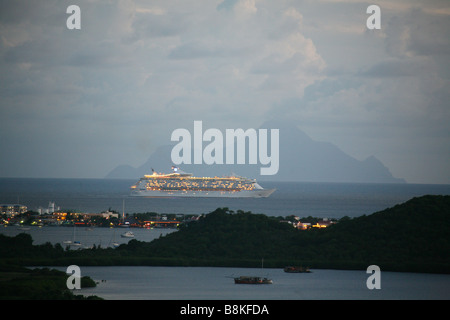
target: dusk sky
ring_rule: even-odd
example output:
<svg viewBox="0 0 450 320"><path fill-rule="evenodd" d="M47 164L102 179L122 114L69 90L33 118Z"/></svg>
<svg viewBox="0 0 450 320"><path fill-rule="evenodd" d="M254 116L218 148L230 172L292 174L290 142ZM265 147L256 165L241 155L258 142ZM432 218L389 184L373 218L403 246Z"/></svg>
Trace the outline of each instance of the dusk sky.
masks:
<svg viewBox="0 0 450 320"><path fill-rule="evenodd" d="M0 1L0 177L102 178L118 165L127 164L137 167L143 164L158 146L170 144L171 133L178 128L192 130L194 120L202 120L204 128L257 128L268 120L290 120L314 140L330 142L360 161L374 154L395 176L411 183L450 183L450 0L388 0L366 2L355 0L273 0L59 1ZM369 30L366 25L368 6L373 4L381 7L381 30ZM81 10L81 30L71 30L66 27L68 5L77 4Z"/></svg>

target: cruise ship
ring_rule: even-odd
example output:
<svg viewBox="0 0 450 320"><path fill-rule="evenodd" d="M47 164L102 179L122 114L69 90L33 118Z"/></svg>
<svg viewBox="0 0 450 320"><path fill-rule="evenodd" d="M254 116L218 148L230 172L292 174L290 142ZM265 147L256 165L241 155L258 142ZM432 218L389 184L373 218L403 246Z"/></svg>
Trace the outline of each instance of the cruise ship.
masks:
<svg viewBox="0 0 450 320"><path fill-rule="evenodd" d="M171 174L161 174L154 171L152 175L144 175L135 185L131 186L131 196L156 197L212 197L249 198L261 198L270 196L276 189L264 189L257 183L255 179L249 179L235 176L223 177L195 177L190 173L186 173L173 165Z"/></svg>

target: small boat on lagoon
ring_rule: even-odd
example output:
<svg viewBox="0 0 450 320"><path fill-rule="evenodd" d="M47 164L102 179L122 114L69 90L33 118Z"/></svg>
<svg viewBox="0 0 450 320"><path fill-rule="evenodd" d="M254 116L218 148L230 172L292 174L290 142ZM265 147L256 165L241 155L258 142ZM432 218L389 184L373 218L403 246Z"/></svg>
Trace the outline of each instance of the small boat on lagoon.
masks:
<svg viewBox="0 0 450 320"><path fill-rule="evenodd" d="M68 246L72 246L79 247L81 246L81 242L75 240L76 227L74 224L73 229L73 239L71 240L67 240L63 241L63 245L64 244Z"/></svg>
<svg viewBox="0 0 450 320"><path fill-rule="evenodd" d="M122 238L134 238L134 233L130 231L126 232L122 234L121 235Z"/></svg>
<svg viewBox="0 0 450 320"><path fill-rule="evenodd" d="M235 284L271 284L273 283L272 279L266 278L268 277L252 276L241 276L234 279ZM262 271L264 268L264 259L262 259L261 266Z"/></svg>

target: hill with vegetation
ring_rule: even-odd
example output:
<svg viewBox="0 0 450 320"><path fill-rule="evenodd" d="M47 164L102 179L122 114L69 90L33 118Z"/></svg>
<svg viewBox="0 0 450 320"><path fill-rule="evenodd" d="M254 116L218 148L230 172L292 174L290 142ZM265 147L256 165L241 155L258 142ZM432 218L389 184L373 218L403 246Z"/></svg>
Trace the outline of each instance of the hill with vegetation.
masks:
<svg viewBox="0 0 450 320"><path fill-rule="evenodd" d="M45 268L30 269L22 267L3 267L0 268L0 300L89 300L97 300L102 298L95 296L87 297L75 294L73 291L68 289L66 283L68 277L66 273L57 270ZM81 287L96 287L95 283L90 277L81 277Z"/></svg>
<svg viewBox="0 0 450 320"><path fill-rule="evenodd" d="M263 258L265 267L282 267L286 265L300 265L312 268L364 269L373 264L378 265L381 270L423 272L450 273L450 196L423 196L370 215L353 218L344 217L335 224L323 229L298 230L278 218L241 211L233 212L226 208L219 208L196 221L184 224L177 231L150 242L132 241L115 249L96 248L81 250L65 250L59 245L46 244L37 246L33 245L31 237L24 234L11 238L0 235L0 257L2 262L23 265L122 265L159 265L259 267Z"/></svg>
<svg viewBox="0 0 450 320"><path fill-rule="evenodd" d="M450 272L450 196L424 196L376 213L351 219L347 217L325 229L298 230L286 223L281 222L275 218L243 211L232 212L226 208L218 209L198 221L184 226L179 232L173 233L150 243L131 243L134 251L140 255L169 258L175 256L179 260L221 265L258 266L264 257L264 265L268 267L279 267L298 264L314 268L365 269L372 264L379 265L382 270L391 270L425 272Z"/></svg>

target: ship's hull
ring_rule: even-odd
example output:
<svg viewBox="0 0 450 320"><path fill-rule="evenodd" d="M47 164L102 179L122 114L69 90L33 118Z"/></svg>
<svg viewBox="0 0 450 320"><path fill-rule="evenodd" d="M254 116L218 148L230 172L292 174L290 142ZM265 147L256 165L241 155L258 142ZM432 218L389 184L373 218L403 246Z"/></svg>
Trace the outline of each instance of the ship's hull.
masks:
<svg viewBox="0 0 450 320"><path fill-rule="evenodd" d="M264 189L253 179L233 176L229 177L194 177L191 173L186 173L176 167L172 167L173 173L167 174L159 174L153 171L153 175L144 175L135 185L131 186L131 196L148 197L198 197L221 198L262 198L270 196L276 189Z"/></svg>
<svg viewBox="0 0 450 320"><path fill-rule="evenodd" d="M254 190L230 191L217 191L187 190L134 190L131 192L131 196L148 197L208 197L212 198L216 197L225 198L264 198L270 196L276 189L256 189Z"/></svg>

